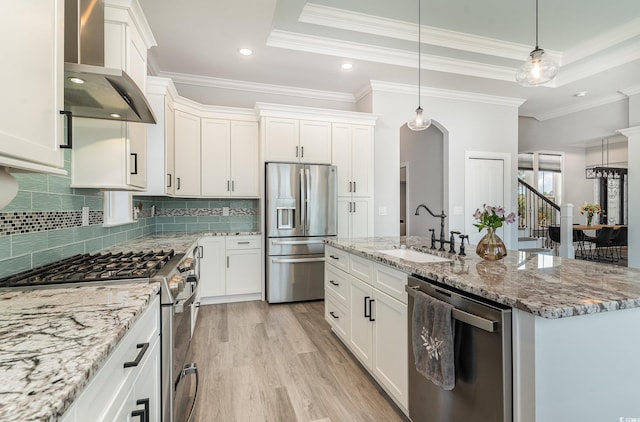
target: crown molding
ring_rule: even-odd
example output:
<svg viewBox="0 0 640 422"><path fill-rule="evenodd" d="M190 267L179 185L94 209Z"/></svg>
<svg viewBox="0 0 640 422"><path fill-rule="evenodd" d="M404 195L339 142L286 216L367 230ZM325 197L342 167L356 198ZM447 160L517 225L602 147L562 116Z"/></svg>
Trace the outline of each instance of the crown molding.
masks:
<svg viewBox="0 0 640 422"><path fill-rule="evenodd" d="M167 95L173 100L177 99L179 95L172 80L168 78L153 76L147 76L146 81L146 94L152 94Z"/></svg>
<svg viewBox="0 0 640 422"><path fill-rule="evenodd" d="M463 101L502 106L517 107L521 106L526 100L518 98L506 97L477 93L421 86L420 93L421 96ZM365 95L369 92L383 92L398 93L410 95L415 95L416 91L416 86L412 85L371 80L368 92L366 88L362 88L358 91L359 95Z"/></svg>
<svg viewBox="0 0 640 422"><path fill-rule="evenodd" d="M535 118L540 121L543 121L552 119L601 106L620 101L626 98L623 94L617 93L609 95L588 101L582 101L578 104L558 108L542 113L530 116Z"/></svg>
<svg viewBox="0 0 640 422"><path fill-rule="evenodd" d="M159 75L165 77L170 78L176 83L199 86L221 89L251 92L256 92L268 94L295 97L309 98L319 100L352 103L356 102L353 95L339 92L317 90L284 86L226 79L161 71Z"/></svg>
<svg viewBox="0 0 640 422"><path fill-rule="evenodd" d="M179 97L175 99L173 106L177 110L179 110L196 115L203 118L214 118L247 121L259 121L254 109L233 107L212 105L203 104L184 97Z"/></svg>
<svg viewBox="0 0 640 422"><path fill-rule="evenodd" d="M416 24L407 22L310 3L306 3L299 18L300 22L314 24L332 28L341 29L390 38L417 42ZM422 25L420 30L422 43L442 47L516 60L524 60L534 48L530 45L525 45L511 42L428 26ZM544 51L557 61L562 62L562 54L556 51L546 50Z"/></svg>
<svg viewBox="0 0 640 422"><path fill-rule="evenodd" d="M333 122L360 124L374 126L378 118L375 114L310 107L268 103L256 102L255 107L256 113L261 117L283 117L325 121L329 119Z"/></svg>
<svg viewBox="0 0 640 422"><path fill-rule="evenodd" d="M268 37L267 46L341 57L348 57L354 59L393 65L416 68L418 67L418 58L415 53L396 49L310 35L278 30L273 30ZM487 64L426 54L421 54L422 69L507 81L514 81L516 69L508 67Z"/></svg>
<svg viewBox="0 0 640 422"><path fill-rule="evenodd" d="M619 92L629 97L640 94L640 85L636 85L636 86L629 87L619 90Z"/></svg>
<svg viewBox="0 0 640 422"><path fill-rule="evenodd" d="M563 66L584 59L601 52L609 49L628 40L640 35L640 17L618 26L595 37L589 39L565 51L563 55ZM639 41L635 43L635 48L638 48Z"/></svg>
<svg viewBox="0 0 640 422"><path fill-rule="evenodd" d="M632 127L623 129L620 129L615 131L625 136L629 141L632 137L634 138L637 136L640 140L640 126L634 126L636 127Z"/></svg>

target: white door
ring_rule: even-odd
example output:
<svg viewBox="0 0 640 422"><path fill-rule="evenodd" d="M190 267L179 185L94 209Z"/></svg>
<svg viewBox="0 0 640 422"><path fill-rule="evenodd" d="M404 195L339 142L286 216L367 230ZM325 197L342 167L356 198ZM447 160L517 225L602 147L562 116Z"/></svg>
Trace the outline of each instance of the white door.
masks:
<svg viewBox="0 0 640 422"><path fill-rule="evenodd" d="M375 321L373 337L374 351L373 372L380 381L386 386L388 391L406 408L408 408L407 330L401 328L406 328L407 320L407 305L375 289L373 293L374 297L373 313Z"/></svg>
<svg viewBox="0 0 640 422"><path fill-rule="evenodd" d="M231 190L230 169L230 153L229 149L230 141L230 121L219 119L201 119L201 184L202 196L229 196Z"/></svg>
<svg viewBox="0 0 640 422"><path fill-rule="evenodd" d="M503 159L498 159L476 158L471 157L466 160L465 203L465 231L469 236L469 242L476 245L485 233L486 235L486 229L479 233L477 228L473 225L476 221L473 216L473 214L477 208L481 208L483 204L492 205L505 205L504 196L504 183L505 163ZM504 239L503 230L502 228L496 232L500 237Z"/></svg>
<svg viewBox="0 0 640 422"><path fill-rule="evenodd" d="M350 333L349 344L351 349L367 368L372 368L373 340L373 330L372 326L373 322L369 317L364 315L369 315L370 306L369 302L373 295L371 287L365 283L352 276L349 276L350 280L350 307Z"/></svg>
<svg viewBox="0 0 640 422"><path fill-rule="evenodd" d="M226 287L226 270L225 255L226 249L224 237L203 237L198 244L202 247L202 256L200 260L200 296L203 297L221 296L226 294L225 285Z"/></svg>
<svg viewBox="0 0 640 422"><path fill-rule="evenodd" d="M226 289L227 295L255 293L261 292L261 274L260 270L262 262L260 249L248 249L246 250L227 250L227 285Z"/></svg>
<svg viewBox="0 0 640 422"><path fill-rule="evenodd" d="M330 122L310 121L303 120L299 122L300 150L300 162L320 164L331 164L331 145L332 131Z"/></svg>
<svg viewBox="0 0 640 422"><path fill-rule="evenodd" d="M261 168L259 164L259 139L258 122L231 121L230 169L231 181L232 183L231 196L240 197L259 197L259 169Z"/></svg>
<svg viewBox="0 0 640 422"><path fill-rule="evenodd" d="M200 145L200 118L196 116L183 112L179 110L175 110L175 124L174 128L175 134L175 148L174 152L175 164L175 195L180 196L200 196L201 177L200 156L201 152Z"/></svg>

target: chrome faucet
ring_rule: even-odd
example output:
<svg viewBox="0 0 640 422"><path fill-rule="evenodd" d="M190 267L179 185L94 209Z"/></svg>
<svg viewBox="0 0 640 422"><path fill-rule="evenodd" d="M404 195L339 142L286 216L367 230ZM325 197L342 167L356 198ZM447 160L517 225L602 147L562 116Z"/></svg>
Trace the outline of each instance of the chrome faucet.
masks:
<svg viewBox="0 0 640 422"><path fill-rule="evenodd" d="M440 216L434 213L424 204L421 204L416 208L415 215L419 215L420 208L424 208L431 216L436 217L441 219L440 238L436 241L440 243L439 251L445 251L444 245L450 241L445 240L444 228L446 215L442 209ZM432 241L432 247L433 245L433 239Z"/></svg>

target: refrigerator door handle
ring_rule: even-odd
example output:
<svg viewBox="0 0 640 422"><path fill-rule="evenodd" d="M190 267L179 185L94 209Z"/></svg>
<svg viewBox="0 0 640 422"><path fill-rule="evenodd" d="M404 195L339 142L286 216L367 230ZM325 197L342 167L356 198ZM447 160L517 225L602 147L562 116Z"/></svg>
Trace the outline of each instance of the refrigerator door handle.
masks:
<svg viewBox="0 0 640 422"><path fill-rule="evenodd" d="M306 227L306 190L304 176L304 169L300 169L300 221L304 231Z"/></svg>
<svg viewBox="0 0 640 422"><path fill-rule="evenodd" d="M298 245L317 244L321 244L325 242L321 239L316 239L314 240L285 240L287 241L276 240L272 241L272 245Z"/></svg>
<svg viewBox="0 0 640 422"><path fill-rule="evenodd" d="M324 262L326 258L322 257L317 257L319 258L278 258L272 259L273 264L274 263L299 263L320 262Z"/></svg>
<svg viewBox="0 0 640 422"><path fill-rule="evenodd" d="M305 171L306 175L306 184L305 182L306 190L306 199L305 204L306 208L305 215L305 223L306 221L305 231L308 235L310 228L310 215L309 211L310 207L309 200L311 197L311 191L310 193L311 186L310 175L310 171L307 167Z"/></svg>

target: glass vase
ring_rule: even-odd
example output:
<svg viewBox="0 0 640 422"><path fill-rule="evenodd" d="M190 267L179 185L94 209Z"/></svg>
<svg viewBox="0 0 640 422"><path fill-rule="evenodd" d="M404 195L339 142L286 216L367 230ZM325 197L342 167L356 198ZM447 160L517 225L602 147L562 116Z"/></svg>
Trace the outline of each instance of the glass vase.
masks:
<svg viewBox="0 0 640 422"><path fill-rule="evenodd" d="M501 238L495 233L495 229L488 228L487 232L477 245L476 251L477 255L486 260L492 261L496 261L501 259L507 255L507 250Z"/></svg>
<svg viewBox="0 0 640 422"><path fill-rule="evenodd" d="M587 226L591 226L592 224L593 214L588 213L586 217L586 224Z"/></svg>

